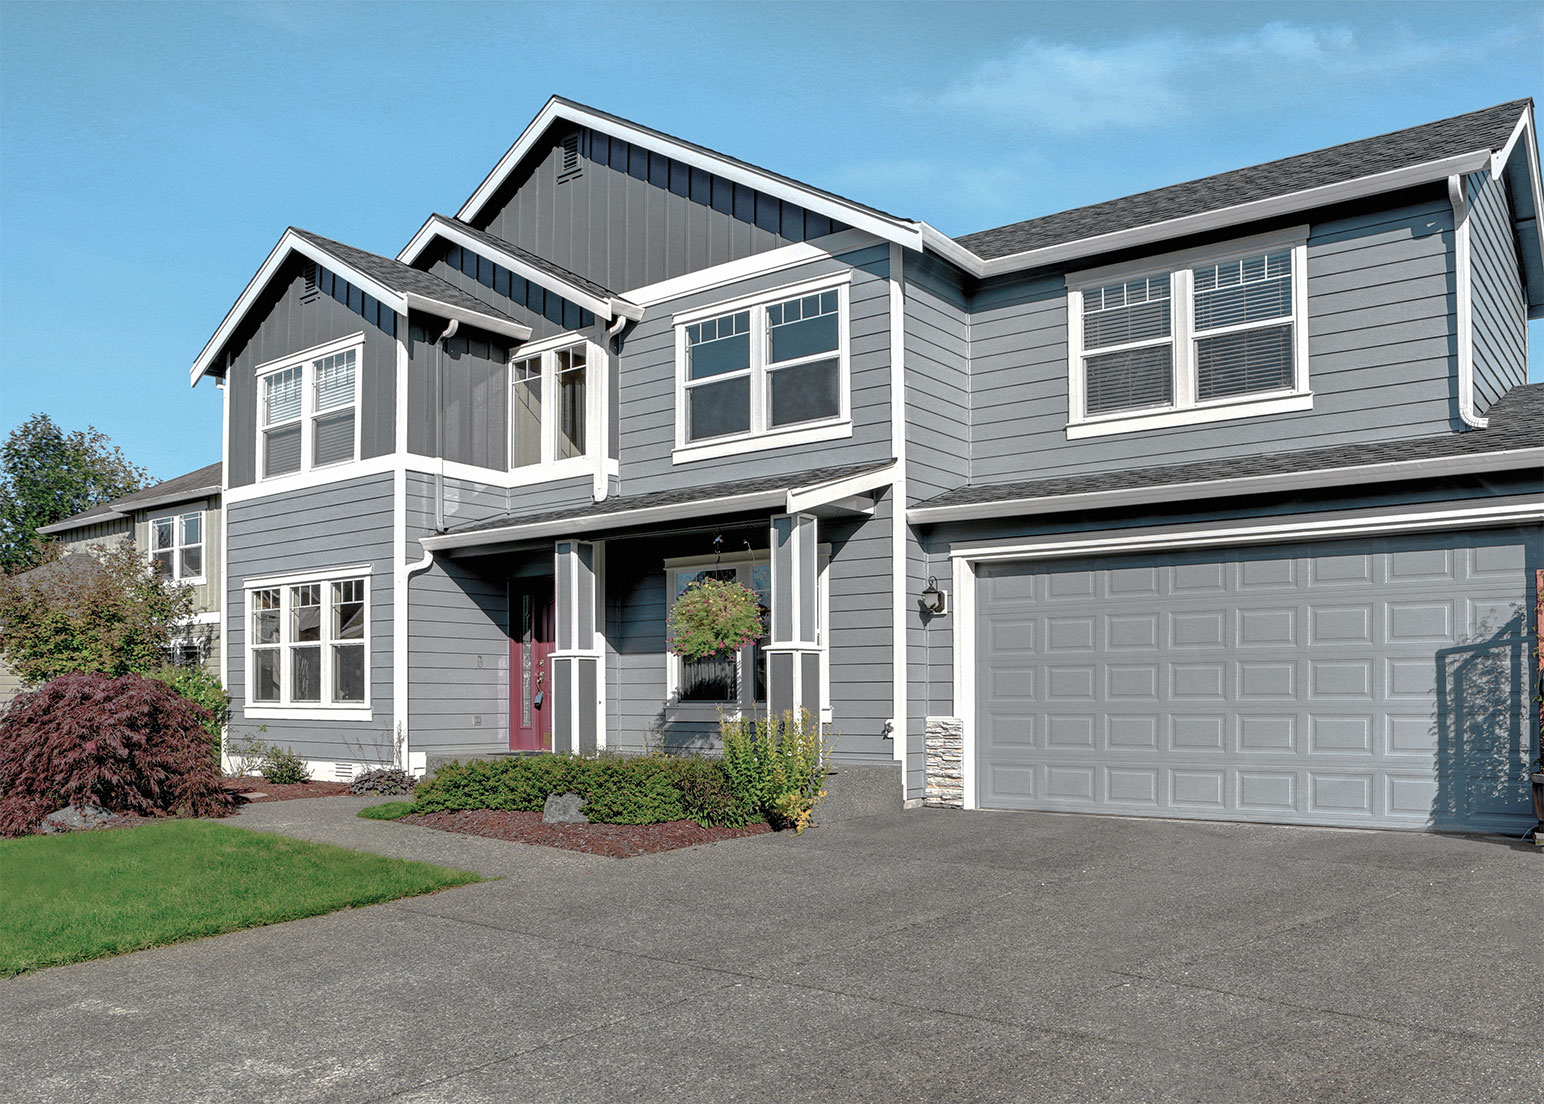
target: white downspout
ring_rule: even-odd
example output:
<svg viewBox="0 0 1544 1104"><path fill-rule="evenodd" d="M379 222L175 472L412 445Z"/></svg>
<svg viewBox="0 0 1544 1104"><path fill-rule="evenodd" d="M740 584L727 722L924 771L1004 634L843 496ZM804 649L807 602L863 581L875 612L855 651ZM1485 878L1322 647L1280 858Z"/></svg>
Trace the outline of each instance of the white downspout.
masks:
<svg viewBox="0 0 1544 1104"><path fill-rule="evenodd" d="M1465 181L1463 175L1456 174L1448 176L1448 191L1454 219L1455 311L1455 333L1457 364L1458 411L1463 423L1471 428L1485 429L1489 420L1478 415L1475 408L1473 309L1472 286L1472 257L1470 237L1469 205L1465 191Z"/></svg>

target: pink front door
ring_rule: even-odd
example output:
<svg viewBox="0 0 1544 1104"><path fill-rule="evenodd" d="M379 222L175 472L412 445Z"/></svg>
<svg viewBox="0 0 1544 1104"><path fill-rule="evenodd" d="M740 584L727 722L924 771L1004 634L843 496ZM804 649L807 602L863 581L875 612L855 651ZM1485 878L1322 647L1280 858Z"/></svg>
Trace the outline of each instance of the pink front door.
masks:
<svg viewBox="0 0 1544 1104"><path fill-rule="evenodd" d="M511 631L510 636L510 749L529 751L550 750L552 746L550 653L553 649L554 625L554 590L552 580L513 581L510 590Z"/></svg>

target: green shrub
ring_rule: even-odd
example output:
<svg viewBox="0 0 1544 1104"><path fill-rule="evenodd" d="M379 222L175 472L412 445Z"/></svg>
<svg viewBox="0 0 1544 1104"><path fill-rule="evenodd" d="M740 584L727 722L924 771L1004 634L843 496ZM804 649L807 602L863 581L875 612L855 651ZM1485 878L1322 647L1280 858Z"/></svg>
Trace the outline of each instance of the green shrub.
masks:
<svg viewBox="0 0 1544 1104"><path fill-rule="evenodd" d="M806 710L796 715L788 711L780 716L721 719L725 773L734 794L778 828L792 827L799 833L809 824L814 808L825 795L821 786L826 774L831 742Z"/></svg>
<svg viewBox="0 0 1544 1104"><path fill-rule="evenodd" d="M261 775L267 782L277 785L306 783L310 781L310 769L302 757L296 754L291 749L274 746L269 748L261 764Z"/></svg>
<svg viewBox="0 0 1544 1104"><path fill-rule="evenodd" d="M211 717L203 726L209 735L215 760L219 762L223 730L229 718L229 698L217 677L202 666L167 666L149 675L166 684L183 697L208 711Z"/></svg>
<svg viewBox="0 0 1544 1104"><path fill-rule="evenodd" d="M359 810L356 815L361 818L380 820L394 820L410 814L414 811L413 803L406 801L394 801L372 806Z"/></svg>

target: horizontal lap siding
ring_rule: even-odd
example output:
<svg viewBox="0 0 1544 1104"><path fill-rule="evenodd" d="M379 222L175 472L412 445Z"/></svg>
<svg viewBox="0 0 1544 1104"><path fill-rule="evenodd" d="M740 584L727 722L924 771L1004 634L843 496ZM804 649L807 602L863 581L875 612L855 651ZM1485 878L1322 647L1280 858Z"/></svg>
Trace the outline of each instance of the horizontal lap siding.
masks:
<svg viewBox="0 0 1544 1104"><path fill-rule="evenodd" d="M970 449L970 318L963 289L951 270L929 256L908 255L905 259L905 334L907 465L908 497L914 502L962 485L968 480Z"/></svg>
<svg viewBox="0 0 1544 1104"><path fill-rule="evenodd" d="M840 735L836 747L837 758L855 762L890 762L894 755L892 742L884 738L885 721L893 716L893 622L891 545L892 499L888 492L878 503L872 517L854 522L820 521L820 543L832 546L827 578L829 590L830 697L833 729Z"/></svg>
<svg viewBox="0 0 1544 1104"><path fill-rule="evenodd" d="M255 734L266 742L288 747L306 758L339 761L390 760L392 749L393 689L392 683L393 567L391 552L392 512L392 476L382 475L346 481L260 500L227 504L228 692L232 699L231 732L238 737ZM369 589L370 668L368 673L372 721L286 720L245 718L247 621L244 583L249 579L363 564L370 564Z"/></svg>
<svg viewBox="0 0 1544 1104"><path fill-rule="evenodd" d="M1315 397L1312 411L1073 441L1066 440L1068 359L1065 279L1061 276L987 282L972 300L972 477L985 482L1247 455L1287 443L1296 448L1437 434L1453 428L1453 291L1451 209L1437 199L1404 207L1329 220L1312 226L1308 248L1308 318L1310 385Z"/></svg>
<svg viewBox="0 0 1544 1104"><path fill-rule="evenodd" d="M1520 266L1504 179L1491 179L1486 172L1469 177L1474 347L1475 406L1481 416L1509 388L1527 383L1527 308L1522 289Z"/></svg>
<svg viewBox="0 0 1544 1104"><path fill-rule="evenodd" d="M628 496L694 485L703 485L868 461L880 463L890 459L888 249L881 246L752 279L651 307L647 318L628 335L620 361L621 426L620 431L621 491ZM851 270L851 354L850 395L853 437L820 444L778 448L678 465L672 463L676 426L676 362L673 314Z"/></svg>
<svg viewBox="0 0 1544 1104"><path fill-rule="evenodd" d="M300 257L294 256L281 268L261 306L230 344L234 356L226 378L230 416L225 455L227 486L240 488L257 480L258 387L253 372L258 366L363 330L364 348L360 372L360 405L356 413L360 423L361 459L389 454L394 448L395 396L398 347L396 337L359 313L366 309L390 322L390 311L363 296L358 311L317 290L307 294Z"/></svg>
<svg viewBox="0 0 1544 1104"><path fill-rule="evenodd" d="M409 609L409 730L412 751L433 754L480 751L508 748L509 646L507 628L507 580L500 575L485 576L452 559L440 559L428 570L411 578Z"/></svg>

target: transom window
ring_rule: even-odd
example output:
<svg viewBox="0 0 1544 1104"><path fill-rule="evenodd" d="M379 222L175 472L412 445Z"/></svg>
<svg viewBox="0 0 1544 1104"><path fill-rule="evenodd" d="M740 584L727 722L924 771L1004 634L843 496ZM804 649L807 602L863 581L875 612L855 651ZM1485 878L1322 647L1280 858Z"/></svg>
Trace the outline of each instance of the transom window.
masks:
<svg viewBox="0 0 1544 1104"><path fill-rule="evenodd" d="M322 346L301 355L294 361L260 370L259 456L263 478L267 478L351 461L357 458L358 368L363 346L358 337Z"/></svg>
<svg viewBox="0 0 1544 1104"><path fill-rule="evenodd" d="M266 585L248 590L248 704L260 706L362 706L368 699L366 680L367 584L365 577Z"/></svg>
<svg viewBox="0 0 1544 1104"><path fill-rule="evenodd" d="M202 582L204 577L204 511L199 510L171 516L151 519L149 523L149 548L151 559L158 571L168 578L183 582Z"/></svg>
<svg viewBox="0 0 1544 1104"><path fill-rule="evenodd" d="M807 427L839 423L847 418L848 290L845 285L790 288L764 302L731 304L717 310L691 312L677 318L679 366L678 446L779 434Z"/></svg>
<svg viewBox="0 0 1544 1104"><path fill-rule="evenodd" d="M513 359L511 374L511 468L528 468L584 458L596 447L591 370L591 345L581 343Z"/></svg>
<svg viewBox="0 0 1544 1104"><path fill-rule="evenodd" d="M1239 246L1232 251L1158 258L1132 273L1106 271L1068 279L1071 370L1069 437L1307 408L1306 323L1304 305L1306 243L1295 236Z"/></svg>

